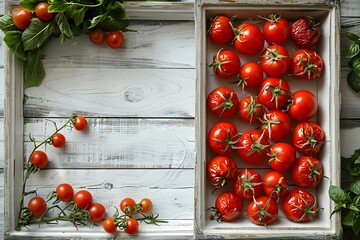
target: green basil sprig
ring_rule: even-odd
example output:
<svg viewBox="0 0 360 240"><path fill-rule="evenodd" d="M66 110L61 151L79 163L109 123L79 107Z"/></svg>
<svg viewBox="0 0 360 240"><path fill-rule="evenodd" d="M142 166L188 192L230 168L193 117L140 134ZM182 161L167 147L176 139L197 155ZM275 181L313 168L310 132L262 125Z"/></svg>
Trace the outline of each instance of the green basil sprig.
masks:
<svg viewBox="0 0 360 240"><path fill-rule="evenodd" d="M350 59L349 63L347 64L353 69L348 73L347 80L347 81L349 85L355 92L359 92L360 90L360 38L359 36L355 34L350 32L346 32L346 35L348 39L352 41L351 43L347 45L346 50L346 58Z"/></svg>

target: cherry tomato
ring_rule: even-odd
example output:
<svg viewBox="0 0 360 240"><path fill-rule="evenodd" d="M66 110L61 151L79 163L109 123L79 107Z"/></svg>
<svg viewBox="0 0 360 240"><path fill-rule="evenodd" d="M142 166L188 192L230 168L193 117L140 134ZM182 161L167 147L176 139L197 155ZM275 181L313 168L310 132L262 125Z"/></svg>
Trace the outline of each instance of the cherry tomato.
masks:
<svg viewBox="0 0 360 240"><path fill-rule="evenodd" d="M303 122L296 125L293 131L291 141L297 151L305 155L311 155L319 153L325 141L325 135L323 129L317 124L313 122Z"/></svg>
<svg viewBox="0 0 360 240"><path fill-rule="evenodd" d="M86 118L85 118L82 116L76 116L75 120L74 121L74 125L73 125L76 130L81 131L85 130L87 127L87 122Z"/></svg>
<svg viewBox="0 0 360 240"><path fill-rule="evenodd" d="M106 209L105 208L102 204L98 203L93 203L87 209L90 215L90 220L93 222L98 222L103 219L106 213Z"/></svg>
<svg viewBox="0 0 360 240"><path fill-rule="evenodd" d="M294 43L300 48L310 48L315 45L316 45L320 37L320 24L315 21L314 18L310 17L311 16L307 16L301 18L297 20L292 24L291 31L291 37Z"/></svg>
<svg viewBox="0 0 360 240"><path fill-rule="evenodd" d="M270 109L281 109L287 104L289 99L290 99L291 92L288 84L284 79L275 77L268 77L263 81L259 87L258 97L258 101L265 106Z"/></svg>
<svg viewBox="0 0 360 240"><path fill-rule="evenodd" d="M74 196L74 201L77 206L81 209L85 209L92 205L92 195L89 191L85 190L79 190Z"/></svg>
<svg viewBox="0 0 360 240"><path fill-rule="evenodd" d="M258 121L259 118L263 115L263 111L264 111L263 105L259 104L257 98L255 98L251 96L247 96L240 100L239 105L239 113L240 119L241 119L246 122L252 123Z"/></svg>
<svg viewBox="0 0 360 240"><path fill-rule="evenodd" d="M47 208L47 206L45 200L41 197L33 197L28 203L28 208L32 214L33 216L37 218L41 216L46 212Z"/></svg>
<svg viewBox="0 0 360 240"><path fill-rule="evenodd" d="M21 7L15 11L13 15L13 20L14 24L17 28L21 30L25 30L30 24L33 17L33 13L22 7Z"/></svg>
<svg viewBox="0 0 360 240"><path fill-rule="evenodd" d="M214 72L219 78L226 79L231 78L237 75L240 69L241 62L238 56L234 52L230 50L220 49L217 53L217 54L213 56L213 62L210 66L214 68Z"/></svg>
<svg viewBox="0 0 360 240"><path fill-rule="evenodd" d="M57 148L60 148L64 146L66 142L65 136L62 134L58 132L59 133L54 134L52 138L52 145Z"/></svg>
<svg viewBox="0 0 360 240"><path fill-rule="evenodd" d="M240 170L236 180L234 184L234 191L240 198L249 199L253 199L253 197L258 197L256 196L262 195L261 194L263 190L263 183L260 175L256 172L250 169L242 169L244 170Z"/></svg>
<svg viewBox="0 0 360 240"><path fill-rule="evenodd" d="M313 220L316 216L319 210L316 199L313 194L304 190L298 189L293 189L288 195L282 202L282 208L284 213L286 217L292 221L297 222L307 222Z"/></svg>
<svg viewBox="0 0 360 240"><path fill-rule="evenodd" d="M130 198L124 198L120 203L120 208L122 212L128 215L130 215L134 212L136 203L134 199Z"/></svg>
<svg viewBox="0 0 360 240"><path fill-rule="evenodd" d="M215 203L216 209L216 216L218 221L222 221L229 222L234 220L240 216L243 206L241 198L236 194L232 192L224 192L218 196Z"/></svg>
<svg viewBox="0 0 360 240"><path fill-rule="evenodd" d="M238 132L236 128L232 123L226 122L219 122L211 128L208 134L208 144L211 150L216 153L219 154L224 155L228 154L233 151L233 148L236 144L238 142L239 136Z"/></svg>
<svg viewBox="0 0 360 240"><path fill-rule="evenodd" d="M248 130L241 135L239 140L237 144L237 152L241 159L251 164L256 164L261 162L265 159L267 158L267 154L270 144L266 136L257 130Z"/></svg>
<svg viewBox="0 0 360 240"><path fill-rule="evenodd" d="M46 166L48 162L48 158L46 153L40 150L37 150L33 152L29 160L29 161L33 164L38 168L40 169L45 167Z"/></svg>
<svg viewBox="0 0 360 240"><path fill-rule="evenodd" d="M268 76L277 77L285 74L289 72L290 66L290 57L288 52L283 46L274 44L270 46L263 50L263 51L260 58L260 63L263 70Z"/></svg>
<svg viewBox="0 0 360 240"><path fill-rule="evenodd" d="M289 23L286 19L281 17L281 15L276 13L277 14L270 14L267 19L266 17L267 22L264 24L263 29L263 34L266 41L270 44L282 44L286 42L290 36L291 32L291 28Z"/></svg>
<svg viewBox="0 0 360 240"><path fill-rule="evenodd" d="M291 145L287 143L283 142L279 142L270 146L269 151L269 155L270 159L268 161L270 167L276 171L283 172L291 168L295 162L296 160L296 152L295 148Z"/></svg>
<svg viewBox="0 0 360 240"><path fill-rule="evenodd" d="M291 170L291 176L293 180L296 185L302 188L312 188L317 186L322 181L323 177L323 167L320 161L317 159L313 157L307 156L300 156L296 161L294 165Z"/></svg>
<svg viewBox="0 0 360 240"><path fill-rule="evenodd" d="M283 139L289 135L291 131L292 125L291 119L287 113L280 110L270 110L265 113L260 121L262 122L261 128L266 137L274 141L278 141L282 139Z"/></svg>
<svg viewBox="0 0 360 240"><path fill-rule="evenodd" d="M296 51L293 55L291 59L291 74L296 78L302 80L313 80L319 78L323 71L324 67L323 61L319 54L316 52L310 49L301 49Z"/></svg>
<svg viewBox="0 0 360 240"><path fill-rule="evenodd" d="M233 43L234 46L237 51L242 54L250 56L260 53L264 46L264 37L260 29L255 25L251 23L242 23L244 24L239 24L236 28L235 33L235 37Z"/></svg>
<svg viewBox="0 0 360 240"><path fill-rule="evenodd" d="M141 212L144 213L145 213L149 212L152 208L152 201L148 198L143 198L140 202L141 208L142 208Z"/></svg>
<svg viewBox="0 0 360 240"><path fill-rule="evenodd" d="M272 198L277 202L284 197L288 192L288 185L286 179L282 173L275 171L269 171L264 175L263 180L263 185L264 193L268 196Z"/></svg>
<svg viewBox="0 0 360 240"><path fill-rule="evenodd" d="M216 156L211 159L207 164L207 175L212 185L217 189L222 187L225 185L231 180L236 178L238 169L236 164L234 160L228 156L224 156L220 155L221 156Z"/></svg>
<svg viewBox="0 0 360 240"><path fill-rule="evenodd" d="M300 90L295 92L294 92L291 97L292 99L292 103L289 108L288 112L291 118L295 120L300 122L304 122L308 121L317 114L318 106L317 100L313 93L309 91L305 90Z"/></svg>
<svg viewBox="0 0 360 240"><path fill-rule="evenodd" d="M66 183L59 184L55 191L58 196L59 199L64 202L68 202L72 200L74 195L74 191L72 186L71 185Z"/></svg>
<svg viewBox="0 0 360 240"><path fill-rule="evenodd" d="M49 4L46 2L41 2L37 4L35 10L35 15L41 20L46 22L50 21L54 18L55 14L54 13L50 13L48 12Z"/></svg>
<svg viewBox="0 0 360 240"><path fill-rule="evenodd" d="M232 26L231 19L225 16L218 16L211 20L211 23L210 28L208 31L210 40L215 44L219 45L223 45L231 43L235 35L234 34L233 28Z"/></svg>
<svg viewBox="0 0 360 240"><path fill-rule="evenodd" d="M89 37L90 41L94 44L99 45L104 43L106 39L106 34L102 29L98 28L97 28L89 33Z"/></svg>
<svg viewBox="0 0 360 240"><path fill-rule="evenodd" d="M261 197L257 197L248 205L247 212L248 218L254 223L258 225L268 225L274 222L278 217L278 207L275 201L271 198L267 196L259 196Z"/></svg>
<svg viewBox="0 0 360 240"><path fill-rule="evenodd" d="M110 218L106 218L103 222L102 225L104 230L109 233L113 233L117 230L117 226L114 222L114 218L112 217L108 217Z"/></svg>
<svg viewBox="0 0 360 240"><path fill-rule="evenodd" d="M128 218L126 221L126 223L125 232L129 234L133 234L137 233L139 228L139 224L137 220L134 218Z"/></svg>
<svg viewBox="0 0 360 240"><path fill-rule="evenodd" d="M238 107L239 103L238 97L235 91L227 87L222 86L217 88L216 87L213 91L212 90L208 96L207 101L207 106L209 110L217 116L223 118L227 118L232 116L238 111Z"/></svg>
<svg viewBox="0 0 360 240"><path fill-rule="evenodd" d="M238 81L238 86L241 86L242 89L249 89L253 88L258 87L263 80L263 69L256 63L252 62L248 62L246 63L240 67L239 74L237 75Z"/></svg>
<svg viewBox="0 0 360 240"><path fill-rule="evenodd" d="M125 41L124 36L122 32L115 31L108 33L108 35L106 37L106 42L109 47L115 49L121 48L123 46L124 42Z"/></svg>

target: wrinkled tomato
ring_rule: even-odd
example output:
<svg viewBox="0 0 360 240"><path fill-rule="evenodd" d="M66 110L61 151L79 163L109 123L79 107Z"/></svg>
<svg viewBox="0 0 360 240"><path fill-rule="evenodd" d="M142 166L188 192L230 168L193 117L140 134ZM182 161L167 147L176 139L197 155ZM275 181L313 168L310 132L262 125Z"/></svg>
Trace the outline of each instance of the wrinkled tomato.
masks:
<svg viewBox="0 0 360 240"><path fill-rule="evenodd" d="M292 137L291 141L297 151L305 155L313 155L319 153L325 141L325 135L323 129L317 124L313 122L304 122L297 124L293 130Z"/></svg>
<svg viewBox="0 0 360 240"><path fill-rule="evenodd" d="M228 183L231 180L235 179L237 176L238 169L236 164L234 160L228 156L224 156L220 155L221 156L216 156L211 159L207 164L207 175L212 185L217 189L222 187Z"/></svg>
<svg viewBox="0 0 360 240"><path fill-rule="evenodd" d="M320 161L317 159L313 157L307 156L300 156L296 161L294 165L291 170L291 176L293 180L296 185L302 188L312 188L317 186L322 181L323 177L323 167Z"/></svg>
<svg viewBox="0 0 360 240"><path fill-rule="evenodd" d="M291 59L291 73L296 79L307 80L313 80L319 78L323 71L324 67L323 61L319 54L316 52L310 49L301 49L296 51L293 55Z"/></svg>
<svg viewBox="0 0 360 240"><path fill-rule="evenodd" d="M267 158L268 149L270 145L270 144L267 137L262 133L257 130L248 130L241 135L236 147L238 155L240 156L240 158L247 162L251 164L256 164L261 162Z"/></svg>
<svg viewBox="0 0 360 240"><path fill-rule="evenodd" d="M320 37L320 24L315 21L315 19L309 16L306 16L301 18L297 20L292 24L291 31L291 37L294 43L300 48L310 48L315 45L318 41Z"/></svg>

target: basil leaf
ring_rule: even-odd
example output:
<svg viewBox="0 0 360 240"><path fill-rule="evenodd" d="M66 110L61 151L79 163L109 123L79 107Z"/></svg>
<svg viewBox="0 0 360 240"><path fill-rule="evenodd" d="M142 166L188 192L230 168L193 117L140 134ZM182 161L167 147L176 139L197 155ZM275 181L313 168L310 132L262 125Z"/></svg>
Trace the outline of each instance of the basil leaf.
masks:
<svg viewBox="0 0 360 240"><path fill-rule="evenodd" d="M350 188L351 191L356 194L360 194L360 179L359 181L355 181L351 183Z"/></svg>
<svg viewBox="0 0 360 240"><path fill-rule="evenodd" d="M69 7L66 12L69 16L69 17L73 19L75 24L79 26L79 25L83 23L84 21L85 14L88 8L86 7L79 7L74 5L70 7Z"/></svg>
<svg viewBox="0 0 360 240"><path fill-rule="evenodd" d="M19 3L22 7L26 8L26 9L31 11L34 12L37 4L41 2L43 2L43 0L23 0Z"/></svg>
<svg viewBox="0 0 360 240"><path fill-rule="evenodd" d="M345 50L346 54L346 58L352 58L356 56L360 51L360 47L358 43L354 42L348 45L347 46Z"/></svg>
<svg viewBox="0 0 360 240"><path fill-rule="evenodd" d="M343 225L352 227L353 225L353 220L354 216L352 212L351 212L345 216L342 220L342 223Z"/></svg>
<svg viewBox="0 0 360 240"><path fill-rule="evenodd" d="M354 177L360 177L360 166L353 166L353 167L350 172L350 175Z"/></svg>
<svg viewBox="0 0 360 240"><path fill-rule="evenodd" d="M105 20L97 25L97 26L105 31L112 32L110 31L115 31L124 29L129 25L129 21L121 18L114 18L110 16L108 16Z"/></svg>
<svg viewBox="0 0 360 240"><path fill-rule="evenodd" d="M24 87L26 88L40 85L40 84L43 79L45 75L45 71L43 65L41 57L41 49L36 49L34 50L28 51L27 58L25 62L24 71Z"/></svg>
<svg viewBox="0 0 360 240"><path fill-rule="evenodd" d="M16 26L14 24L12 15L8 14L10 15L5 15L1 17L0 18L0 28L5 34L7 31L11 31L18 30Z"/></svg>
<svg viewBox="0 0 360 240"><path fill-rule="evenodd" d="M355 34L350 32L346 32L346 37L351 40L354 41L360 40L359 39L360 37L359 36Z"/></svg>
<svg viewBox="0 0 360 240"><path fill-rule="evenodd" d="M63 13L67 10L68 6L66 1L64 0L48 0L49 4L50 4L48 10L48 12L52 12L54 13L56 12Z"/></svg>
<svg viewBox="0 0 360 240"><path fill-rule="evenodd" d="M355 212L359 212L360 210L360 209L356 207L353 203L352 203L348 205L347 208L347 209L351 210Z"/></svg>
<svg viewBox="0 0 360 240"><path fill-rule="evenodd" d="M360 215L356 215L355 217L354 215L353 224L353 230L356 236L357 235L360 233Z"/></svg>
<svg viewBox="0 0 360 240"><path fill-rule="evenodd" d="M360 195L357 195L353 200L353 204L356 206L360 206Z"/></svg>
<svg viewBox="0 0 360 240"><path fill-rule="evenodd" d="M360 78L358 77L357 76L353 70L352 71L348 73L347 77L347 81L349 85L355 92L359 92L360 90Z"/></svg>
<svg viewBox="0 0 360 240"><path fill-rule="evenodd" d="M64 37L73 38L74 36L72 32L69 24L65 16L65 14L61 13L57 13L55 17L55 20L58 26L61 33ZM65 40L66 39L62 40L62 37L60 37L62 44Z"/></svg>
<svg viewBox="0 0 360 240"><path fill-rule="evenodd" d="M91 20L91 25L86 29L90 29L93 28L100 23L104 21L107 17L107 13L103 14L102 14L95 17Z"/></svg>
<svg viewBox="0 0 360 240"><path fill-rule="evenodd" d="M354 163L355 164L360 164L360 157L356 159Z"/></svg>
<svg viewBox="0 0 360 240"><path fill-rule="evenodd" d="M5 35L4 40L11 52L12 52L16 55L15 56L23 60L26 60L26 53L25 53L22 41L22 32L20 31L9 31L5 33Z"/></svg>
<svg viewBox="0 0 360 240"><path fill-rule="evenodd" d="M336 214L334 213L338 212L343 209L343 205L341 204L337 204L334 208L334 209L331 214L330 217L331 218L333 214Z"/></svg>
<svg viewBox="0 0 360 240"><path fill-rule="evenodd" d="M55 26L55 22L54 21L47 23L48 22L43 22L37 18L33 18L29 27L23 32L22 39L24 46L25 51L32 50L36 48L39 48L43 43L43 42L49 38L53 32L54 26Z"/></svg>
<svg viewBox="0 0 360 240"><path fill-rule="evenodd" d="M337 203L342 203L347 201L348 199L348 197L344 190L337 186L333 185L331 185L329 189L329 195L332 200Z"/></svg>
<svg viewBox="0 0 360 240"><path fill-rule="evenodd" d="M360 78L360 56L358 57L357 58L353 60L352 66L354 71L359 78Z"/></svg>

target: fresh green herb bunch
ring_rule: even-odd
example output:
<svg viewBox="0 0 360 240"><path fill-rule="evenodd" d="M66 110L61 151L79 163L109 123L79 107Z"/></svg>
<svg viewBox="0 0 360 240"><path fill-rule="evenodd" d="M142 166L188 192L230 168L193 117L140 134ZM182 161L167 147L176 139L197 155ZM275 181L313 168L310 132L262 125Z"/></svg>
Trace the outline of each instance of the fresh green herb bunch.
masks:
<svg viewBox="0 0 360 240"><path fill-rule="evenodd" d="M55 17L50 21L45 22L34 16L31 20L30 25L24 30L19 29L14 25L13 15L10 14L0 17L0 28L5 34L4 41L12 52L19 58L24 61L24 87L30 87L39 85L44 77L45 73L41 57L42 50L52 37L58 37L63 44L67 38L71 39L82 33L86 33L91 30L96 28L100 28L105 31L118 31L126 28L129 24L124 5L122 0L48 0L49 7L48 12L54 13ZM45 0L21 0L20 5L29 11L34 12L37 5Z"/></svg>
<svg viewBox="0 0 360 240"><path fill-rule="evenodd" d="M355 92L359 92L360 90L360 38L359 36L355 34L350 32L346 32L346 36L349 40L353 41L346 47L346 58L350 59L349 63L347 64L353 69L348 73L347 80L347 81L349 85Z"/></svg>

